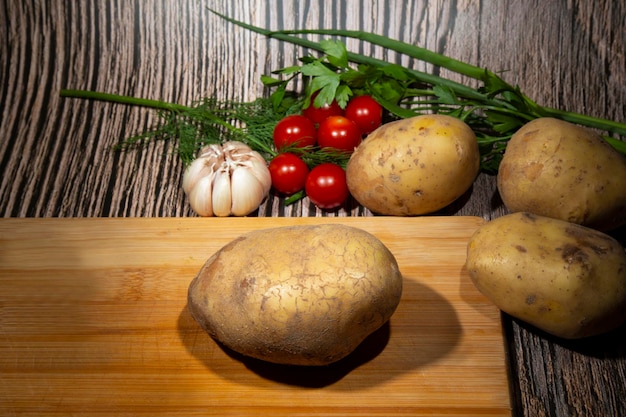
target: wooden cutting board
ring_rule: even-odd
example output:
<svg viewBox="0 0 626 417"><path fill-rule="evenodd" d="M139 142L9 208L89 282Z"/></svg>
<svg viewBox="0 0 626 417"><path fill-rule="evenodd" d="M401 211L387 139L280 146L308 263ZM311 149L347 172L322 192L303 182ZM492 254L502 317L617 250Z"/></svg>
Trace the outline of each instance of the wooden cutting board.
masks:
<svg viewBox="0 0 626 417"><path fill-rule="evenodd" d="M473 287L464 269L466 242L483 220L475 217L435 217L401 218L376 217L334 218L246 218L0 219L0 415L69 415L76 416L107 415L184 416L189 415L354 416L431 415L462 416L511 416L500 312ZM324 223L343 223L364 229L378 236L396 256L405 280L402 301L389 323L366 340L351 356L331 366L310 368L278 366L244 358L220 348L192 319L186 308L186 288L207 258L222 246L247 230L294 224Z"/></svg>

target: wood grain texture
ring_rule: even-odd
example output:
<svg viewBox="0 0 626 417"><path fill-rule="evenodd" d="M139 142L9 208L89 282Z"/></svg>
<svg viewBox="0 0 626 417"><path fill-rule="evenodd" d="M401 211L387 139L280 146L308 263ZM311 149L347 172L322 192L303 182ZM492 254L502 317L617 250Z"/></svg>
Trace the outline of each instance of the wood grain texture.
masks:
<svg viewBox="0 0 626 417"><path fill-rule="evenodd" d="M344 217L185 219L0 219L0 305L3 309L0 324L0 414L5 415L191 415L316 415L388 415L511 416L500 311L475 289L463 267L467 239L484 220L478 217L447 216L427 218ZM186 308L188 285L208 258L217 250L247 231L280 226L333 222L357 227L375 234L396 257L403 277L403 297L391 320L345 359L324 367L294 367L274 365L246 358L219 347L195 322Z"/></svg>
<svg viewBox="0 0 626 417"><path fill-rule="evenodd" d="M259 82L260 75L293 62L304 51L247 33L220 20L206 10L207 6L231 16L271 28L332 26L374 31L445 53L462 60L503 72L505 78L541 104L623 121L626 114L626 2L620 0L584 1L503 0L407 1L306 0L294 1L229 0L195 1L141 0L34 1L0 0L0 216L7 217L193 217L180 187L182 166L166 144L159 143L128 153L113 152L111 146L155 123L155 114L150 111L110 104L58 98L60 88L89 89L187 103L208 95L245 100L265 94ZM626 342L623 331L590 341L563 344L506 317L515 412L521 416L626 416ZM440 214L481 216L487 220L505 214L492 177L481 174L470 193ZM329 213L318 210L306 201L287 208L278 198L270 200L259 209L259 216L370 216L367 210L352 206ZM374 48L348 43L360 51L392 60L397 59ZM435 72L440 70L409 60L399 60L402 64Z"/></svg>

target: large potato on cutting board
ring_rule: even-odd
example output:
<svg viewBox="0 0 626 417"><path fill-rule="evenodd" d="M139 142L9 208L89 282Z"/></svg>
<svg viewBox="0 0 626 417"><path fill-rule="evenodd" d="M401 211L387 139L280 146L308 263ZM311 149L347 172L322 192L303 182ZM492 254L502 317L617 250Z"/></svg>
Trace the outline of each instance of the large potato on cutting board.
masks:
<svg viewBox="0 0 626 417"><path fill-rule="evenodd" d="M368 336L388 321L398 305L402 290L402 279L395 257L376 237L360 229L337 224L311 226L291 226L252 231L236 239L211 256L191 283L188 292L188 305L191 315L212 337L231 349L244 355L275 363L299 365L325 365L336 361L348 355Z"/></svg>

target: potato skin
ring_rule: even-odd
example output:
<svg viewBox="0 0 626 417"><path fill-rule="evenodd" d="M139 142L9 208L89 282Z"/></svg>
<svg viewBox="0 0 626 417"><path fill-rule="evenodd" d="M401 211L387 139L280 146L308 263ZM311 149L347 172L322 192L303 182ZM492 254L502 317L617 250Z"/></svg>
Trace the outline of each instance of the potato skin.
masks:
<svg viewBox="0 0 626 417"><path fill-rule="evenodd" d="M244 355L275 363L294 365L324 365L337 361L350 353L370 334L387 322L397 307L402 291L402 279L395 257L376 237L358 228L334 224L312 226L292 226L258 230L244 235L228 244L211 256L191 283L188 292L188 308L194 318L212 337L231 349Z"/></svg>
<svg viewBox="0 0 626 417"><path fill-rule="evenodd" d="M600 230L609 230L626 223L626 158L614 149L593 131L564 121L552 118L539 118L528 123L516 132L509 142L499 168L497 179L498 190L505 205L512 212L525 211L583 225Z"/></svg>
<svg viewBox="0 0 626 417"><path fill-rule="evenodd" d="M421 115L384 124L372 133L356 148L347 165L346 172L348 187L353 197L362 205L378 214L400 216L420 215L434 212L445 207L457 199L469 189L478 173L480 162L478 146L474 133L466 123L454 117L443 115Z"/></svg>
<svg viewBox="0 0 626 417"><path fill-rule="evenodd" d="M480 227L469 240L466 265L470 278L478 289L503 311L558 337L574 339L596 335L614 329L626 320L626 253L617 240L601 232L577 224L521 212L498 218Z"/></svg>

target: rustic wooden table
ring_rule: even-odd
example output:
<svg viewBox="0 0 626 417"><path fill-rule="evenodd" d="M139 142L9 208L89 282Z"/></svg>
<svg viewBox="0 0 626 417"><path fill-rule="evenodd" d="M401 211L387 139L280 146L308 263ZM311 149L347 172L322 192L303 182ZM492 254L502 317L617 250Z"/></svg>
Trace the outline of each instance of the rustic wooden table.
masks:
<svg viewBox="0 0 626 417"><path fill-rule="evenodd" d="M504 74L504 78L541 104L621 121L626 119L626 3L622 0L572 1L516 0L464 0L448 2L389 0L276 1L244 0L182 1L149 0L130 2L117 0L41 1L3 0L0 9L0 213L1 217L170 217L193 216L180 186L183 166L167 144L158 143L127 153L114 152L111 146L155 123L155 113L145 109L58 97L61 88L87 89L187 104L208 95L223 99L251 100L265 93L259 79L262 74L293 63L303 51L239 29L211 14L206 7L261 26L273 28L338 27L371 31L420 45ZM565 342L549 337L504 316L510 371L512 403L516 416L626 416L626 338L622 330L592 340ZM446 215L478 215L488 220L507 213L499 200L494 177L480 174L469 198L442 211ZM327 216L370 215L362 207L323 213L306 201L287 207L274 197L260 207L258 216ZM418 69L435 70L418 62L402 61Z"/></svg>

